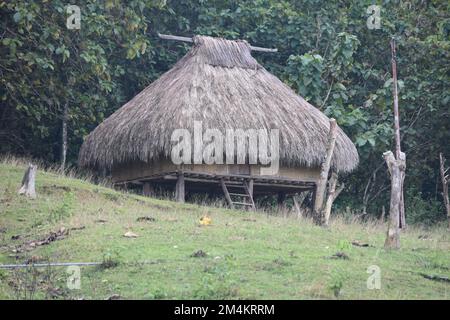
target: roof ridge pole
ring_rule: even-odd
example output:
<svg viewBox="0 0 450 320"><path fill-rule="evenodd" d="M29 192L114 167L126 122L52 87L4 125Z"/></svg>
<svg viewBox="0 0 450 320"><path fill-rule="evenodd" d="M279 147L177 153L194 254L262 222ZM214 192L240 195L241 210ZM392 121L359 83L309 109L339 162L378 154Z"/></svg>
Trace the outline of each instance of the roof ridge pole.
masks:
<svg viewBox="0 0 450 320"><path fill-rule="evenodd" d="M184 42L193 43L193 38L180 36L162 34L158 33L158 37L162 39L169 40L181 41ZM267 48L249 45L251 51L255 51L271 53L278 52L278 48Z"/></svg>

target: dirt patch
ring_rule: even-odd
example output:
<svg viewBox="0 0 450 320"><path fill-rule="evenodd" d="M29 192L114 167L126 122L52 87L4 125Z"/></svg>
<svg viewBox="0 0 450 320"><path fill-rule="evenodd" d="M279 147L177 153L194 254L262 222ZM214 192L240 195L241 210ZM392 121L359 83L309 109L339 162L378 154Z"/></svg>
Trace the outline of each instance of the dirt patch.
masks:
<svg viewBox="0 0 450 320"><path fill-rule="evenodd" d="M343 252L338 252L333 255L327 258L332 259L337 259L348 260L350 259L348 255Z"/></svg>
<svg viewBox="0 0 450 320"><path fill-rule="evenodd" d="M207 257L207 253L202 250L199 250L190 255L190 257L199 258Z"/></svg>

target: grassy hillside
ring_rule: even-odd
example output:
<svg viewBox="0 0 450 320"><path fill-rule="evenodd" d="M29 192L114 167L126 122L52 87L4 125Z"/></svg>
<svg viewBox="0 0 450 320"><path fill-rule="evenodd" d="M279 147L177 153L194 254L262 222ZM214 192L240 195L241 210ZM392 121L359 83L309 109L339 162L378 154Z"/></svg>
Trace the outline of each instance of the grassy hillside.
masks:
<svg viewBox="0 0 450 320"><path fill-rule="evenodd" d="M103 299L113 296L128 299L224 298L235 299L320 299L324 298L355 299L450 299L450 283L426 279L422 274L450 277L450 236L446 229L423 230L412 227L402 234L402 250L389 252L382 249L386 226L374 224L347 224L338 219L333 221L329 230L315 226L310 221L216 208L171 202L122 193L80 180L63 177L51 172L37 171L37 199L31 200L17 194L25 166L4 161L0 166L0 263L47 262L104 262L101 266L81 266L81 290L68 290L66 282L69 275L65 267L31 268L16 270L0 270L0 298L16 298ZM381 290L367 290L368 266L379 266L381 273ZM212 218L212 225L200 226L199 219L206 214ZM352 240L370 244L366 247L351 245ZM338 252L343 252L349 259L331 257ZM132 239L123 235L130 231L138 236Z"/></svg>

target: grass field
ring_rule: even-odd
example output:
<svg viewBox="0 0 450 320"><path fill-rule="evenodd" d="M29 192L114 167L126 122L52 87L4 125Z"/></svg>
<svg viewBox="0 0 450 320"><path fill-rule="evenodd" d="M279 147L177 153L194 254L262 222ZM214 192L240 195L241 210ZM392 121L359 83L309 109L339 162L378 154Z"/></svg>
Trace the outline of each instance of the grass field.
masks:
<svg viewBox="0 0 450 320"><path fill-rule="evenodd" d="M450 283L427 279L423 275L450 277L450 232L443 227L427 230L411 227L401 235L401 250L388 252L383 249L386 226L374 223L346 223L336 218L328 229L315 226L309 220L194 205L154 199L119 192L81 180L39 170L36 179L37 199L31 200L17 194L25 167L19 163L4 160L0 165L0 264L22 263L32 261L36 263L59 262L101 262L101 266L84 266L80 268L81 289L69 289L66 282L70 275L66 267L27 268L12 270L0 269L0 299L28 298L87 299L104 299L111 297L126 299L408 299L450 299ZM368 269L371 265L379 267L381 288L372 290L367 289ZM212 219L211 225L201 226L198 220L206 214ZM353 241L370 244L366 248L352 245ZM331 257L338 252L343 252L348 259ZM131 238L123 236L128 231L138 236Z"/></svg>

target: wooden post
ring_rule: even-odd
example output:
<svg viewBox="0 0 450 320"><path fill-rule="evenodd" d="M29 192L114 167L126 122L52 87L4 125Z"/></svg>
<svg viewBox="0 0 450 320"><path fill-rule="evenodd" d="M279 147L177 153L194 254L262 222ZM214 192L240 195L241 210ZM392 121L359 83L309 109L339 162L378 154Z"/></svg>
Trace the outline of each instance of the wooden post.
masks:
<svg viewBox="0 0 450 320"><path fill-rule="evenodd" d="M331 213L332 206L335 199L337 198L344 188L344 184L340 185L336 191L336 188L338 179L338 175L336 172L332 172L331 178L329 179L328 192L327 200L325 206L323 215L324 217L324 225L327 226L329 225L329 221Z"/></svg>
<svg viewBox="0 0 450 320"><path fill-rule="evenodd" d="M325 197L328 175L330 167L336 139L337 133L337 125L335 119L331 118L328 136L328 141L325 158L321 166L320 176L317 182L317 185L315 195L313 211L313 216L315 223L321 225L324 223L323 208L323 204Z"/></svg>
<svg viewBox="0 0 450 320"><path fill-rule="evenodd" d="M153 185L149 182L144 182L143 185L143 195L149 197L154 195L154 190Z"/></svg>
<svg viewBox="0 0 450 320"><path fill-rule="evenodd" d="M60 165L61 173L64 173L66 162L68 146L67 130L68 114L68 105L67 101L64 105L62 120L62 124L61 143L61 163Z"/></svg>
<svg viewBox="0 0 450 320"><path fill-rule="evenodd" d="M18 192L19 194L23 194L28 197L32 198L36 198L35 185L35 180L37 168L37 166L30 163L24 175L22 180L22 184L20 189Z"/></svg>
<svg viewBox="0 0 450 320"><path fill-rule="evenodd" d="M184 175L181 171L179 174L178 172L178 177L176 185L176 189L175 196L177 202L185 203L185 184Z"/></svg>
<svg viewBox="0 0 450 320"><path fill-rule="evenodd" d="M278 195L277 199L278 209L279 211L283 212L284 216L286 216L286 206L285 202L286 198L286 194L283 192L279 192Z"/></svg>
<svg viewBox="0 0 450 320"><path fill-rule="evenodd" d="M442 194L448 220L448 226L450 229L450 207L448 191L449 177L450 176L446 173L450 168L445 169L445 159L442 154L441 152L440 155L440 173L443 190Z"/></svg>
<svg viewBox="0 0 450 320"><path fill-rule="evenodd" d="M400 210L401 192L401 188L402 178L401 171L404 170L406 160L404 153L400 153L400 159L396 160L392 152L388 151L383 154L388 167L389 172L391 177L391 189L389 219L389 223L387 235L385 243L385 248L390 249L396 249L400 248L400 218L401 214Z"/></svg>

